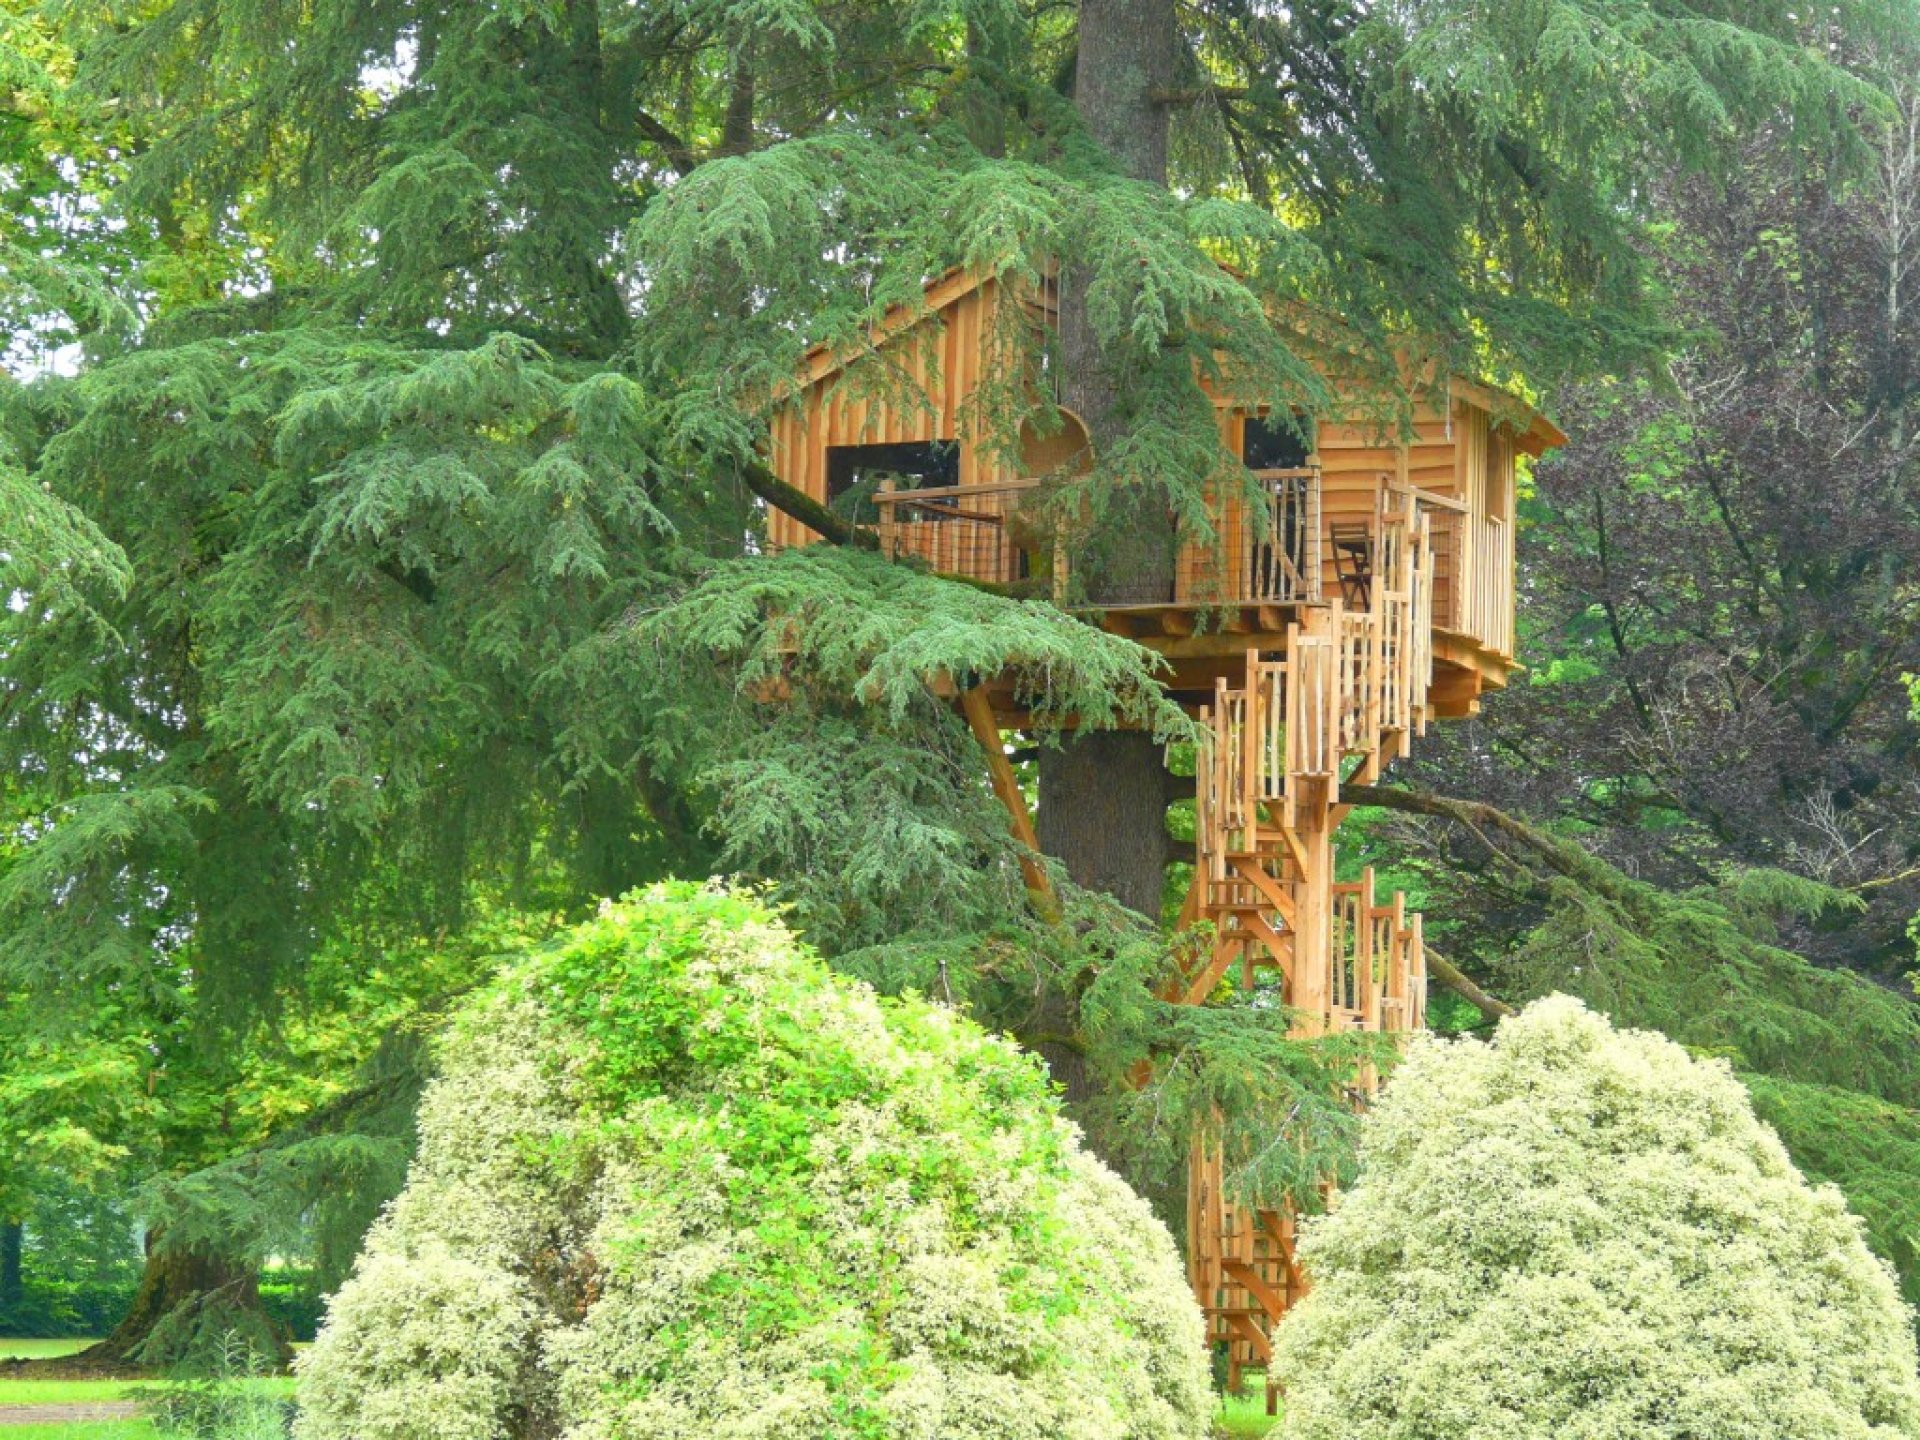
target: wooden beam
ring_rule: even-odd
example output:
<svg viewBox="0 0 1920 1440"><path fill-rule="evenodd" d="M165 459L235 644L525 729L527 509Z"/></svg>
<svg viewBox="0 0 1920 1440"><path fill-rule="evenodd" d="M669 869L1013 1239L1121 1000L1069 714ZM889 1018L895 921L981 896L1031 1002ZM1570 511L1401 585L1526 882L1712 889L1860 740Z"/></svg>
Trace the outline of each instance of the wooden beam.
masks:
<svg viewBox="0 0 1920 1440"><path fill-rule="evenodd" d="M1293 827L1282 825L1276 830L1297 870L1303 875L1308 871L1309 863L1303 844Z"/></svg>
<svg viewBox="0 0 1920 1440"><path fill-rule="evenodd" d="M1246 931L1259 940L1272 955L1274 964L1286 970L1290 959L1294 957L1295 949L1291 932L1284 935L1276 930L1255 911L1238 915L1238 923Z"/></svg>
<svg viewBox="0 0 1920 1440"><path fill-rule="evenodd" d="M1188 1005L1201 1005L1228 972L1239 955L1238 949L1225 941L1217 939L1210 961L1197 977L1190 981L1184 995L1179 998L1177 1003Z"/></svg>
<svg viewBox="0 0 1920 1440"><path fill-rule="evenodd" d="M1234 857L1230 863L1238 876L1261 894L1291 929L1296 922L1296 912L1293 898L1276 878L1270 875L1256 860L1249 857Z"/></svg>
<svg viewBox="0 0 1920 1440"><path fill-rule="evenodd" d="M1297 1253L1292 1238L1288 1235L1285 1222L1277 1211L1263 1208L1257 1211L1260 1222L1274 1244L1287 1271L1289 1286L1295 1290L1305 1290L1306 1278L1298 1262Z"/></svg>
<svg viewBox="0 0 1920 1440"><path fill-rule="evenodd" d="M1196 865L1174 927L1176 932L1192 928L1202 918L1207 880L1205 867Z"/></svg>
<svg viewBox="0 0 1920 1440"><path fill-rule="evenodd" d="M1221 1268L1257 1300L1273 1320L1279 1319L1288 1308L1285 1298L1273 1289L1260 1275L1256 1267L1240 1260L1224 1259Z"/></svg>
<svg viewBox="0 0 1920 1440"><path fill-rule="evenodd" d="M1036 914L1051 924L1061 919L1061 907L1048 874L1037 858L1041 850L1025 799L1004 748L989 699L984 688L975 685L961 695L962 708L978 744L985 753L993 790L1009 814L1012 837L1029 852L1020 859L1023 877Z"/></svg>
<svg viewBox="0 0 1920 1440"><path fill-rule="evenodd" d="M1225 1318L1229 1327L1254 1350L1263 1363L1271 1360L1271 1343L1267 1336L1250 1317L1239 1313L1226 1313Z"/></svg>

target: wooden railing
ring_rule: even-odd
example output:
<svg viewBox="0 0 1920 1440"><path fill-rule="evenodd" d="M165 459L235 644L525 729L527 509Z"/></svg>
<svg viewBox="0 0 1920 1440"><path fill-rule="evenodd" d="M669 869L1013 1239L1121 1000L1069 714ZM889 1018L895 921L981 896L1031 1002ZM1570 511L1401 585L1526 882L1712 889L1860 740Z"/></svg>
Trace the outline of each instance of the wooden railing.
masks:
<svg viewBox="0 0 1920 1440"><path fill-rule="evenodd" d="M1370 780L1425 722L1433 670L1432 632L1445 563L1434 543L1448 528L1420 493L1381 477L1370 519L1348 555L1365 555L1364 583L1343 585L1343 595L1288 617L1284 654L1276 660L1250 640L1241 684L1216 679L1211 705L1203 707L1196 818L1198 886L1189 901L1193 918L1213 922L1212 953L1180 974L1174 991L1184 1003L1203 1003L1237 966L1250 989L1260 966L1276 970L1295 1033L1306 1037L1348 1030L1400 1033L1425 1027L1426 964L1421 917L1408 911L1404 895L1379 896L1371 867L1352 882L1337 883L1332 832L1339 822L1339 788L1352 775ZM1232 1196L1218 1146L1197 1141L1189 1168L1189 1271L1212 1341L1225 1344L1230 1372L1269 1360L1273 1326L1308 1286L1294 1249L1293 1210ZM1360 1103L1379 1077L1363 1063L1347 1086Z"/></svg>
<svg viewBox="0 0 1920 1440"><path fill-rule="evenodd" d="M1396 891L1382 904L1377 897L1374 870L1367 866L1356 881L1333 885L1332 962L1330 1005L1334 1027L1400 1033L1424 1027L1426 977L1421 915L1407 911L1404 893Z"/></svg>
<svg viewBox="0 0 1920 1440"><path fill-rule="evenodd" d="M1342 747L1341 708L1343 697L1342 652L1336 640L1337 627L1326 627L1336 633L1325 633L1319 626L1295 626L1290 629L1287 661L1290 682L1286 692L1285 755L1284 764L1287 774L1330 779L1337 775Z"/></svg>
<svg viewBox="0 0 1920 1440"><path fill-rule="evenodd" d="M1038 488L1035 480L1025 479L964 487L936 487L895 492L885 482L872 499L878 513L878 531L881 553L889 558L916 557L937 572L1003 584L1026 578L1030 569L1026 551L1016 542L1009 523L1026 494Z"/></svg>
<svg viewBox="0 0 1920 1440"><path fill-rule="evenodd" d="M1434 605L1432 626L1470 637L1491 652L1510 658L1514 652L1514 540L1512 524L1499 518L1473 514L1460 502L1436 496L1422 496L1422 508L1428 512L1434 561Z"/></svg>
<svg viewBox="0 0 1920 1440"><path fill-rule="evenodd" d="M1182 549L1177 568L1176 593L1195 604L1259 603L1264 604L1318 603L1322 597L1320 471L1311 467L1254 471L1260 502L1247 513L1245 526L1231 528L1212 546L1189 546Z"/></svg>
<svg viewBox="0 0 1920 1440"><path fill-rule="evenodd" d="M1466 630L1497 654L1510 657L1514 652L1514 574L1515 558L1512 526L1497 517L1474 516L1472 522L1473 541L1470 568L1472 580Z"/></svg>
<svg viewBox="0 0 1920 1440"><path fill-rule="evenodd" d="M1176 592L1197 604L1313 604L1322 600L1320 479L1317 469L1303 468L1255 472L1264 505L1218 547L1184 547L1179 559ZM1034 570L1011 522L1023 501L1039 486L1036 479L1019 479L972 486L894 490L885 485L874 495L881 551L890 558L914 557L938 572L1001 584L1026 577ZM1056 579L1064 574L1063 560L1055 556Z"/></svg>

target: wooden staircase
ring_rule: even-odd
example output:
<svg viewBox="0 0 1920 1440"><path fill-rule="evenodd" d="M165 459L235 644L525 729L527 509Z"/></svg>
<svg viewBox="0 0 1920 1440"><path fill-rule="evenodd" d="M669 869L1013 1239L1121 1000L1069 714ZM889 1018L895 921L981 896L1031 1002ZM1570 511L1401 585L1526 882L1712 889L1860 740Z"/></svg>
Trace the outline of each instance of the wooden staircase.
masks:
<svg viewBox="0 0 1920 1440"><path fill-rule="evenodd" d="M1415 491L1382 481L1373 531L1373 572L1363 608L1338 601L1304 608L1286 631L1284 651L1248 650L1238 685L1217 679L1212 702L1199 711L1204 735L1196 775L1196 872L1183 920L1212 924L1212 943L1169 988L1180 1004L1204 1004L1231 980L1252 992L1267 969L1300 1037L1350 1030L1401 1032L1424 1027L1426 986L1420 915L1408 913L1403 894L1379 897L1371 868L1352 881L1337 882L1333 834L1348 809L1339 802L1342 783L1369 783L1426 728L1433 671L1431 520ZM1189 1269L1196 1296L1207 1316L1210 1340L1227 1344L1231 1369L1266 1364L1271 1327L1307 1287L1294 1250L1295 1217L1287 1206L1246 1205L1230 1197L1219 1152L1196 1145L1189 1170Z"/></svg>

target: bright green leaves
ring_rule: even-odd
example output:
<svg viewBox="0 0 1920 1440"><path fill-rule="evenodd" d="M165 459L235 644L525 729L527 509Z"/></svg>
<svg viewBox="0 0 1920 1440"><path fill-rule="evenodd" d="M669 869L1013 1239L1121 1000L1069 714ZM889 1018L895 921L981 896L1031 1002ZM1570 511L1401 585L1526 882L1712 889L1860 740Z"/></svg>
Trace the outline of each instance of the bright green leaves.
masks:
<svg viewBox="0 0 1920 1440"><path fill-rule="evenodd" d="M762 921L765 913L745 895L677 887L677 904L607 908L540 957L533 994L549 986L556 1019L585 1043L585 1082L598 1107L616 1113L634 1093L672 1088L703 1072L733 1068L749 1060L762 1042L776 1037L751 1030L747 1016L765 997L740 989L727 967L703 964L715 926L731 931ZM788 1004L799 998L795 990L779 997Z"/></svg>
<svg viewBox="0 0 1920 1440"><path fill-rule="evenodd" d="M1037 1062L956 1015L916 999L888 1003L834 973L747 897L681 884L636 894L520 962L461 1007L421 1110L421 1154L303 1366L304 1440L367 1434L367 1415L432 1416L437 1434L493 1434L508 1410L542 1428L635 1426L742 1440L752 1434L969 1439L1129 1434L1140 1440L1199 1440L1209 1407L1195 1313L1167 1234L1059 1120ZM504 1354L539 1358L517 1385L490 1383ZM437 1316L438 1342L418 1344L426 1309Z"/></svg>

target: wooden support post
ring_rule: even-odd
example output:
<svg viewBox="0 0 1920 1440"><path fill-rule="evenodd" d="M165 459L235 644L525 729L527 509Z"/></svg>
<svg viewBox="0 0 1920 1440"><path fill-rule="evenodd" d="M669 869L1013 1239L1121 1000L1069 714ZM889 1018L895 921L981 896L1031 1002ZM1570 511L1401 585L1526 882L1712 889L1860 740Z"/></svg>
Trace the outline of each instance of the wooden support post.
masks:
<svg viewBox="0 0 1920 1440"><path fill-rule="evenodd" d="M963 711L976 740L985 753L994 792L1009 813L1012 836L1030 853L1019 861L1031 902L1038 916L1049 923L1057 923L1062 916L1059 901L1045 868L1038 862L1039 844L1026 801L1006 754L986 691L977 686L964 691L961 697Z"/></svg>
<svg viewBox="0 0 1920 1440"><path fill-rule="evenodd" d="M1300 833L1303 863L1300 883L1296 890L1297 924L1294 934L1286 1002L1312 1019L1323 1022L1328 1014L1332 944L1330 907L1333 879L1333 858L1327 830L1316 827Z"/></svg>

